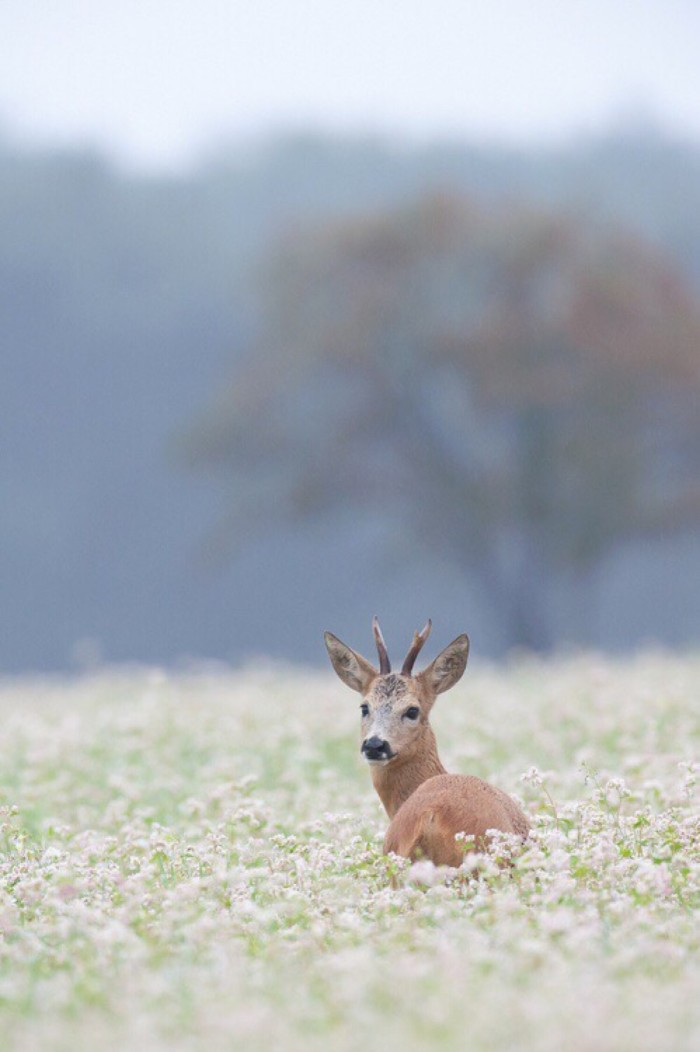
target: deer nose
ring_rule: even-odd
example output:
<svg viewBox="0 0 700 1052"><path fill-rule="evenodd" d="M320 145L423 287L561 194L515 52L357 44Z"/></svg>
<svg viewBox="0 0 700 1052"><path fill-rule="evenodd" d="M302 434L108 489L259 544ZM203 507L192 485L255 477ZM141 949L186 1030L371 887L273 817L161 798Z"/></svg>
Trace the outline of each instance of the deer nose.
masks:
<svg viewBox="0 0 700 1052"><path fill-rule="evenodd" d="M387 741L375 736L365 739L362 745L361 750L368 760L379 760L389 758L391 750Z"/></svg>

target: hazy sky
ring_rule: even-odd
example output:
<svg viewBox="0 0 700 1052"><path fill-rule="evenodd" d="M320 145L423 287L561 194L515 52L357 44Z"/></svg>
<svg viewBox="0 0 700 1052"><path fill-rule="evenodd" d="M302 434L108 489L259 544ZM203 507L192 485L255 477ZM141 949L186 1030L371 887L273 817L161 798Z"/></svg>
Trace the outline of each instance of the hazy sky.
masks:
<svg viewBox="0 0 700 1052"><path fill-rule="evenodd" d="M700 0L251 0L0 0L0 123L12 137L98 143L138 166L165 167L186 163L220 137L250 137L285 128L338 128L361 132L384 131L417 137L460 136L507 140L546 139L595 130L631 114L652 116L673 130L700 140Z"/></svg>

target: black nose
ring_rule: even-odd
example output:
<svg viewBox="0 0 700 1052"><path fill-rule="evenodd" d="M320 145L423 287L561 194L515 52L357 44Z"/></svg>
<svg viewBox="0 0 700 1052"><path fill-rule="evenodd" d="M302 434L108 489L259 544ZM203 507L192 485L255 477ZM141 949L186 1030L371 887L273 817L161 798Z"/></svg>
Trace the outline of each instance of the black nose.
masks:
<svg viewBox="0 0 700 1052"><path fill-rule="evenodd" d="M367 739L363 742L361 750L369 760L374 760L385 759L389 757L390 753L389 743L381 738L375 736Z"/></svg>

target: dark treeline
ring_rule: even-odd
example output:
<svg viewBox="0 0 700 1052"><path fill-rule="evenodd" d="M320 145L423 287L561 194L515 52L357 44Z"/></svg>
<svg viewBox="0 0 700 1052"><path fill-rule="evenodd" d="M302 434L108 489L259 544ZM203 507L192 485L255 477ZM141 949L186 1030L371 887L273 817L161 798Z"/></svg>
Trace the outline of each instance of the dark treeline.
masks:
<svg viewBox="0 0 700 1052"><path fill-rule="evenodd" d="M389 629L406 633L429 614L458 631L470 629L482 652L498 653L517 640L464 559L455 563L437 533L432 553L428 525L420 553L396 531L379 498L363 509L327 501L316 518L289 513L270 499L281 481L266 473L259 513L231 525L238 494L230 473L191 453L215 406L220 413L232 377L266 346L270 266L321 224L394 212L432 194L466 195L474 207L509 211L518 202L567 216L567 223L625 228L700 293L700 151L656 136L627 134L546 153L480 149L455 145L403 150L380 142L338 141L298 137L216 158L190 177L128 177L98 157L79 153L28 153L6 146L0 152L0 321L3 362L0 408L2 507L0 522L0 668L63 668L101 653L108 659L170 662L185 654L236 659L263 651L304 661L319 658L318 631L326 626L355 638L356 626L378 611ZM549 641L628 646L646 637L685 643L700 636L700 604L692 581L700 568L692 515L672 537L619 530L590 574L563 572L550 596ZM318 418L320 405L311 403L308 419ZM264 432L264 415L248 423Z"/></svg>

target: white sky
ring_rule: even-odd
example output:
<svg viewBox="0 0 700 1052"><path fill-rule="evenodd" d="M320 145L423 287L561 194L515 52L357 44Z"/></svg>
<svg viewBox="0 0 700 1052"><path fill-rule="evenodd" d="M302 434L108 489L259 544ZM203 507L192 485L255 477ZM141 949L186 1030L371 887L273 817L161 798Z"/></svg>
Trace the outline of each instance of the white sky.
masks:
<svg viewBox="0 0 700 1052"><path fill-rule="evenodd" d="M325 128L437 138L444 135L505 140L544 140L597 130L630 113L649 115L675 132L700 140L700 0L0 0L0 125L10 135L33 141L89 142L103 146L134 166L156 168L178 167L221 138L256 137L276 130Z"/></svg>

